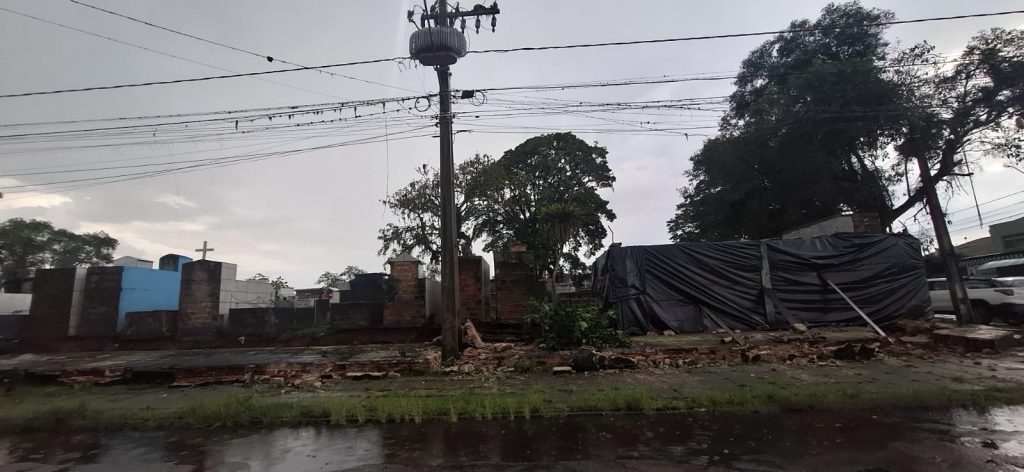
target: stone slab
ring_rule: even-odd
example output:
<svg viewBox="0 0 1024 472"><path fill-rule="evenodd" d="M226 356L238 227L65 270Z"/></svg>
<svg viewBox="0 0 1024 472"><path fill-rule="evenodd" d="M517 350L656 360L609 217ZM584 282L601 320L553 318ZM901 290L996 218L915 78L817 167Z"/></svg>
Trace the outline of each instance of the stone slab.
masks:
<svg viewBox="0 0 1024 472"><path fill-rule="evenodd" d="M970 325L933 331L933 339L939 344L964 350L968 352L980 352L987 349L998 351L1004 351L1017 344L1016 333L1006 330L983 325Z"/></svg>

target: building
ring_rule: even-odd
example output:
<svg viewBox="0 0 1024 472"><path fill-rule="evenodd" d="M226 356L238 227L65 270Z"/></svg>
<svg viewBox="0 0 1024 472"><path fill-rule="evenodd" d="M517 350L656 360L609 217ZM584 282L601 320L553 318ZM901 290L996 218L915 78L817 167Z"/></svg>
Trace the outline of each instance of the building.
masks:
<svg viewBox="0 0 1024 472"><path fill-rule="evenodd" d="M955 249L961 265L967 275L996 275L995 273L979 272L980 267L990 263L1012 259L1024 258L1024 216L1013 220L990 225L988 229L990 235L957 245ZM1004 265L1003 272L1009 267ZM989 266L992 270L997 267Z"/></svg>
<svg viewBox="0 0 1024 472"><path fill-rule="evenodd" d="M275 289L266 280L237 280L237 265L204 259L183 264L182 268L181 289L179 297L177 326L179 338L189 340L211 339L227 327L231 309L272 307L275 300Z"/></svg>
<svg viewBox="0 0 1024 472"><path fill-rule="evenodd" d="M854 214L838 215L819 220L797 228L789 230L781 235L781 239L790 239L820 236L828 236L839 233L883 233L878 215L873 213L852 213Z"/></svg>
<svg viewBox="0 0 1024 472"><path fill-rule="evenodd" d="M301 289L294 289L295 308L310 308L314 306L316 300L329 300L331 304L336 304L340 302L340 294L341 290L349 290L348 282L343 283L341 289L333 287L324 287Z"/></svg>
<svg viewBox="0 0 1024 472"><path fill-rule="evenodd" d="M81 312L77 321L73 320L74 329L72 335L86 337L106 337L124 331L127 313L177 310L181 279L181 267L193 259L175 254L167 254L160 258L158 268L154 270L152 261L126 256L118 259L122 265L87 268Z"/></svg>
<svg viewBox="0 0 1024 472"><path fill-rule="evenodd" d="M112 266L121 267L129 267L151 269L153 268L153 261L137 258L130 256L123 256L113 260L111 264Z"/></svg>

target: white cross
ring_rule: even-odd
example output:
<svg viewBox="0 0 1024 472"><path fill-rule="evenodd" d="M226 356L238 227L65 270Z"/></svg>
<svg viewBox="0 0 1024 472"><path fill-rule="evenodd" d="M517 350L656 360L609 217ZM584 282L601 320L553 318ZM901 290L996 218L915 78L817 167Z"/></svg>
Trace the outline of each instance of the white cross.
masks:
<svg viewBox="0 0 1024 472"><path fill-rule="evenodd" d="M206 258L207 252L211 252L215 250L212 248L208 248L207 245L207 241L204 240L202 249L195 249L195 252L201 252L202 254L201 260L205 260Z"/></svg>

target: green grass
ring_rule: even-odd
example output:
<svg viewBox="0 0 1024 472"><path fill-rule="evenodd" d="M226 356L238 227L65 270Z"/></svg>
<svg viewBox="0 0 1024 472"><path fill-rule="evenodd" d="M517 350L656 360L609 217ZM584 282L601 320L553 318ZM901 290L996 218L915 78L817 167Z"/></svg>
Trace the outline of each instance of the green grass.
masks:
<svg viewBox="0 0 1024 472"><path fill-rule="evenodd" d="M65 387L23 387L0 399L0 430L47 430L57 428L93 430L179 428L258 428L312 424L345 424L477 420L514 420L585 413L624 412L667 412L692 411L744 413L794 410L880 407L915 408L983 407L1024 402L1024 384L1008 384L996 387L968 389L930 384L896 385L867 382L843 384L817 383L784 385L764 383L742 387L685 390L626 387L579 391L535 390L512 393L488 393L469 390L432 392L428 394L390 392L283 395L276 391L257 389L168 390L164 389L106 390L111 387L76 389Z"/></svg>

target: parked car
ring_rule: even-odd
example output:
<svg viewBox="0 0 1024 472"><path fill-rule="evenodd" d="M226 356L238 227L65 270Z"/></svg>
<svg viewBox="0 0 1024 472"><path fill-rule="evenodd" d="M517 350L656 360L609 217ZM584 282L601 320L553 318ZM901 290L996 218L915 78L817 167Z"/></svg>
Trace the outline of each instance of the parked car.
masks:
<svg viewBox="0 0 1024 472"><path fill-rule="evenodd" d="M1024 280L1015 280L1021 278L979 278L971 277L964 280L976 320L981 323L989 323L997 316L1008 324L1015 325L1024 324ZM947 280L943 278L927 279L934 312L949 313L953 312L953 307L949 293Z"/></svg>

